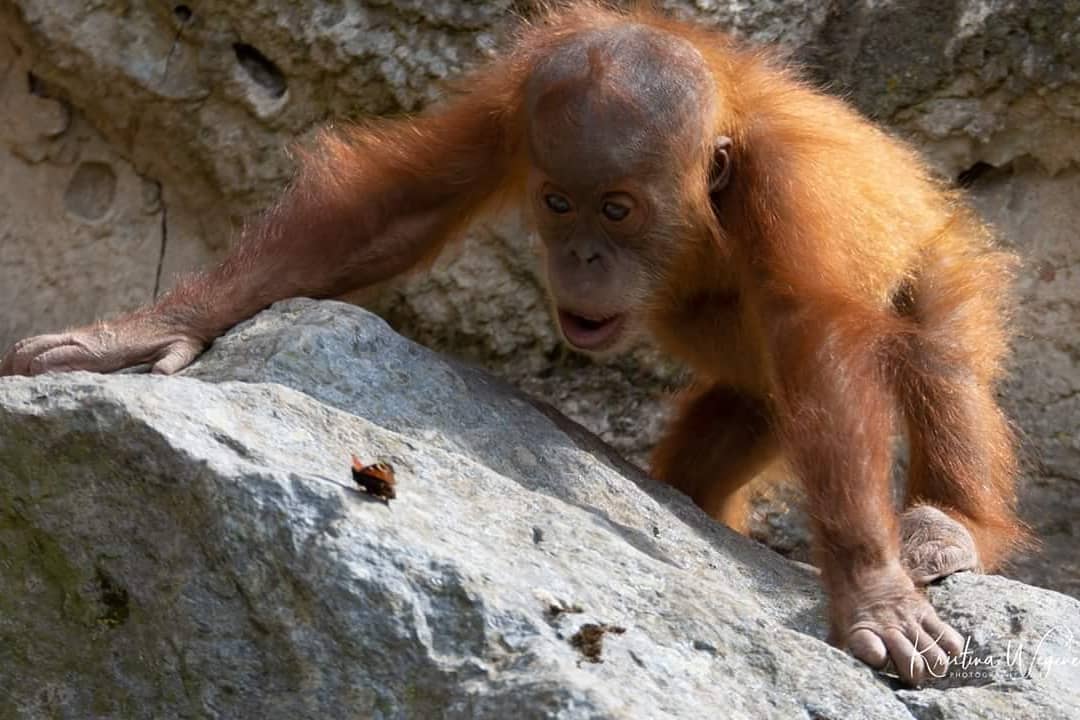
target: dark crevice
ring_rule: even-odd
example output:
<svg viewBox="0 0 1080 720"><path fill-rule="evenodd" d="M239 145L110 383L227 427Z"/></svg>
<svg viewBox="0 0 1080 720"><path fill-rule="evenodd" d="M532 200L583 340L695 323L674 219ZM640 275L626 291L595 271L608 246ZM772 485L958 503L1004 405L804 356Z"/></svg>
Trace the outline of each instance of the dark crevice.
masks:
<svg viewBox="0 0 1080 720"><path fill-rule="evenodd" d="M32 72L27 72L27 82L28 92L33 95L38 97L47 98L51 97L45 83L37 75Z"/></svg>
<svg viewBox="0 0 1080 720"><path fill-rule="evenodd" d="M161 198L161 240L158 263L157 264L153 296L156 301L161 289L161 282L168 240L167 219L167 207L164 200L164 192L159 183L159 194Z"/></svg>
<svg viewBox="0 0 1080 720"><path fill-rule="evenodd" d="M185 27L193 17L193 12L189 6L185 4L178 4L173 9L174 18L177 20L178 26L168 53L165 59L164 67L162 78L163 83L167 79L170 65L173 55L180 41Z"/></svg>
<svg viewBox="0 0 1080 720"><path fill-rule="evenodd" d="M97 620L110 627L114 627L124 624L127 620L130 613L128 591L103 569L99 567L96 571L96 578L98 585L99 597L104 610Z"/></svg>
<svg viewBox="0 0 1080 720"><path fill-rule="evenodd" d="M273 97L278 98L284 95L287 85L283 74L277 66L254 47L243 43L237 43L232 46L237 60L254 82L265 90Z"/></svg>
<svg viewBox="0 0 1080 720"><path fill-rule="evenodd" d="M996 169L993 165L980 161L978 161L970 167L959 173L956 179L957 185L964 188L969 188L989 172Z"/></svg>

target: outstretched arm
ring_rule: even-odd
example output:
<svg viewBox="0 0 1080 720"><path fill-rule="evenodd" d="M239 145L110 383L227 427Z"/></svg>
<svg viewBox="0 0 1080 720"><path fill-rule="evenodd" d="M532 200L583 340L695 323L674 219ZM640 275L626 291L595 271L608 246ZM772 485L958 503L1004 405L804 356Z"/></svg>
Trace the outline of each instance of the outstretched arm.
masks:
<svg viewBox="0 0 1080 720"><path fill-rule="evenodd" d="M434 254L502 189L513 185L517 139L516 116L517 86L507 72L488 71L469 80L469 91L418 117L324 130L310 149L301 151L298 174L277 205L246 227L228 256L216 268L186 277L152 305L111 320L61 333L30 338L15 345L0 361L0 375L30 375L52 371L85 370L104 372L150 362L155 372L169 374L187 366L218 335L277 300L294 296L330 297L400 274Z"/></svg>

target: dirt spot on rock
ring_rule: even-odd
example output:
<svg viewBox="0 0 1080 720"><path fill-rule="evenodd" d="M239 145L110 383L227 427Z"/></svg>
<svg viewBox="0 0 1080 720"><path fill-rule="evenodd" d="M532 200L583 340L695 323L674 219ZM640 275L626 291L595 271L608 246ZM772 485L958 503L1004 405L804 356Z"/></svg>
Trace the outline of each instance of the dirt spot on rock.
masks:
<svg viewBox="0 0 1080 720"><path fill-rule="evenodd" d="M603 639L606 634L621 634L625 633L625 628L608 624L592 623L585 623L570 639L570 644L582 654L585 660L594 663L602 663Z"/></svg>

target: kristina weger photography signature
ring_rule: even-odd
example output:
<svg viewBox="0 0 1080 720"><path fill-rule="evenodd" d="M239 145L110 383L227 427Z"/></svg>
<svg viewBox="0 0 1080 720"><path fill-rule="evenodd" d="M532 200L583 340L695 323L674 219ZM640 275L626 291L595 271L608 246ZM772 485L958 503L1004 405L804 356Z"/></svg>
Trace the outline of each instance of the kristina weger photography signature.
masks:
<svg viewBox="0 0 1080 720"><path fill-rule="evenodd" d="M944 664L925 656L934 645L919 638L915 644L917 655L912 657L912 666L922 657L933 678L991 679L991 669L1010 668L1017 676L1027 678L1044 677L1057 667L1067 666L1080 670L1080 648L1076 644L1074 631L1065 627L1055 627L1046 631L1034 646L1030 646L1019 640L1009 640L1002 652L972 650L971 636L966 636L964 650ZM1060 653L1062 648L1069 648L1073 652L1065 654Z"/></svg>

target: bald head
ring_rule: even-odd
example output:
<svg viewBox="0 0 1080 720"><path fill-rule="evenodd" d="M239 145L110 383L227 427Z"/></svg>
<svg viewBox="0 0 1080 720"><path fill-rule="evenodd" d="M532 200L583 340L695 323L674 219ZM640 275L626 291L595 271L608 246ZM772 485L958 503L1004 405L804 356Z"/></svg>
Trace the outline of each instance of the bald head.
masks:
<svg viewBox="0 0 1080 720"><path fill-rule="evenodd" d="M684 39L646 25L627 24L583 32L570 37L536 65L526 84L526 96L530 143L536 163L557 172L563 169L611 178L646 171L661 159L670 166L674 155L688 154L701 143L715 101L711 77L700 53Z"/></svg>

